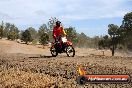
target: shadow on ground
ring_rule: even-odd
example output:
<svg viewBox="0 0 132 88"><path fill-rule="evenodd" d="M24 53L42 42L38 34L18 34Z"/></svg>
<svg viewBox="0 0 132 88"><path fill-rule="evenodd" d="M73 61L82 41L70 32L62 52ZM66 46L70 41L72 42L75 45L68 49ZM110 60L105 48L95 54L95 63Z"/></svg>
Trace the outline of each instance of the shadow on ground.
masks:
<svg viewBox="0 0 132 88"><path fill-rule="evenodd" d="M29 56L29 58L52 58L52 56L47 56L49 55L45 56L47 55L41 55L39 56Z"/></svg>

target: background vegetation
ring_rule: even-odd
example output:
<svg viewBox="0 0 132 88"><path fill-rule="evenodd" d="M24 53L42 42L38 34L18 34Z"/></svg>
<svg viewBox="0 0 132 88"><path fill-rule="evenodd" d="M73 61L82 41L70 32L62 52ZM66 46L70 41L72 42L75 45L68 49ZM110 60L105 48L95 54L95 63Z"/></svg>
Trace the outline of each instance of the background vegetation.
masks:
<svg viewBox="0 0 132 88"><path fill-rule="evenodd" d="M132 49L132 12L128 13L124 16L124 17L121 25L119 26L115 24L108 24L108 34L103 36L96 36L92 38L91 38L83 33L77 33L75 27L71 27L71 26L67 28L64 28L67 34L68 34L67 36L68 40L72 41L74 46L77 47L91 48L102 49L110 49L112 51L112 55L114 55L115 49L117 49L127 51L131 51ZM0 26L0 39L5 38L7 38L9 40L15 40L19 39L26 43L27 45L30 41L31 42L34 44L38 44L38 42L43 45L48 44L46 43L52 42L54 41L52 37L52 32L54 25L55 27L55 22L59 19L55 18L51 18L47 24L43 24L38 28L40 29L36 29L32 27L30 27L25 30L18 29L15 24L7 23L3 23L3 20Z"/></svg>

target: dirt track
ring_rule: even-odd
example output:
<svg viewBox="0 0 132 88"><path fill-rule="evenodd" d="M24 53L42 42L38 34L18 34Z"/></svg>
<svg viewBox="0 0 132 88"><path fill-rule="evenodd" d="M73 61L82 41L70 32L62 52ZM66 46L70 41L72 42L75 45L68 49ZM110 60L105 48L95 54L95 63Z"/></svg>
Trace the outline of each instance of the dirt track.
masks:
<svg viewBox="0 0 132 88"><path fill-rule="evenodd" d="M106 51L105 54L107 56L101 56L103 52L96 50L89 49L91 50L83 49L76 49L77 53L77 55L73 58L66 57L66 55L64 54L57 57L51 57L50 54L49 50L47 47L46 49L38 48L38 46L27 45L5 40L0 40L0 52L1 50L0 59L0 86L1 88L6 87L10 88L10 87L14 88L19 87L19 88L28 87L33 87L46 88L44 87L50 88L48 87L57 88L59 87L64 88L78 88L82 87L95 88L118 88L116 87L123 88L130 88L132 87L132 83L126 84L94 84L78 85L75 80L78 74L77 69L79 65L83 65L87 69L87 73L90 74L128 74L132 75L132 58L130 57L122 57L120 56L124 54L118 53L117 52L115 57L111 57L110 51Z"/></svg>

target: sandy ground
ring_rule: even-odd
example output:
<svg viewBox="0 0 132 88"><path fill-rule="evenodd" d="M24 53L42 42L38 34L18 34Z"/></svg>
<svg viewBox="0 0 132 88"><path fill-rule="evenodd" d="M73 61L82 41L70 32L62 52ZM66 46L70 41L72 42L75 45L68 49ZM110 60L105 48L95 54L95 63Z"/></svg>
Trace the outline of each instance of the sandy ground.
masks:
<svg viewBox="0 0 132 88"><path fill-rule="evenodd" d="M0 40L0 51L6 53L12 53L27 54L37 54L46 55L50 55L50 49L47 47L46 47L43 49L41 45L28 45L20 43L15 42L13 41L9 41L5 39L1 39L3 40ZM109 50L99 50L95 49L83 48L79 49L81 48L75 48L76 52L76 55L79 56L95 55L103 55L103 52L105 56L111 56L111 51ZM124 53L121 53L117 52L116 51L115 56L129 56Z"/></svg>
<svg viewBox="0 0 132 88"><path fill-rule="evenodd" d="M5 39L1 39L3 40L0 40L0 45L2 52L7 53L16 53L29 54L43 54L46 50L47 49L43 49L43 48L39 46L29 45L24 44L15 42L13 41L9 41Z"/></svg>
<svg viewBox="0 0 132 88"><path fill-rule="evenodd" d="M0 77L0 88L5 88L3 87L10 88L33 88L31 87L38 88L132 88L132 83L126 84L96 84L78 85L75 80L78 74L77 70L79 65L81 65L87 68L87 73L90 74L127 74L132 75L132 58L127 56L125 53L121 53L117 52L116 53L114 57L111 56L111 52L109 50L105 50L85 49L75 48L76 52L76 56L71 58L67 57L65 53L56 57L52 57L48 48L43 49L41 46L37 46L22 44L12 41L10 41L3 39L1 40L0 41ZM103 50L104 51L104 55L106 56L103 56Z"/></svg>

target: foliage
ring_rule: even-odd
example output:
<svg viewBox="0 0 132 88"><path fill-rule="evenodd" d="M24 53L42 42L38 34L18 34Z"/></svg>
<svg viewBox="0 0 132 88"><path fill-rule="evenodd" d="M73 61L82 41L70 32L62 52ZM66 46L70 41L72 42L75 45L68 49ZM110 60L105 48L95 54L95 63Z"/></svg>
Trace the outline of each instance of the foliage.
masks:
<svg viewBox="0 0 132 88"><path fill-rule="evenodd" d="M2 25L0 25L0 39L4 38L3 37L4 25L3 21L2 20Z"/></svg>
<svg viewBox="0 0 132 88"><path fill-rule="evenodd" d="M119 28L117 25L113 24L109 24L108 27L108 33L110 36L110 40L111 41L107 42L106 43L107 37L104 37L104 39L99 41L98 45L99 43L99 47L100 46L104 47L108 45L108 47L109 45L112 51L112 56L114 56L114 51L117 47L118 45L120 49L121 47L122 49L122 45L127 49L132 50L132 44L131 46L132 42L132 12L129 13L127 13L124 17L122 23L122 24Z"/></svg>
<svg viewBox="0 0 132 88"><path fill-rule="evenodd" d="M33 40L32 43L33 45L37 45L38 40L37 42L37 40Z"/></svg>
<svg viewBox="0 0 132 88"><path fill-rule="evenodd" d="M75 29L76 28L70 27L68 28L66 28L64 29L67 35L67 39L73 42L74 45L77 45L78 42L77 33Z"/></svg>
<svg viewBox="0 0 132 88"><path fill-rule="evenodd" d="M42 24L39 29L38 32L39 38L39 42L43 45L45 45L49 39L49 30L46 25L47 24Z"/></svg>
<svg viewBox="0 0 132 88"><path fill-rule="evenodd" d="M5 23L5 27L3 32L3 36L6 37L8 36L8 33L10 29L11 24L9 23Z"/></svg>
<svg viewBox="0 0 132 88"><path fill-rule="evenodd" d="M119 32L119 27L118 26L113 24L109 24L108 27L108 34L110 35L111 39L111 44L112 56L114 56L114 53L116 52L114 52L118 43L119 43L118 40L119 37L117 37L121 35L119 34L118 30Z"/></svg>
<svg viewBox="0 0 132 88"><path fill-rule="evenodd" d="M30 27L26 29L30 32L30 33L33 40L38 39L37 32L35 29L36 28Z"/></svg>
<svg viewBox="0 0 132 88"><path fill-rule="evenodd" d="M49 36L50 41L51 41L55 40L53 38L53 29L56 24L56 20L57 21L59 20L55 17L51 17L48 22L48 32L47 33Z"/></svg>
<svg viewBox="0 0 132 88"><path fill-rule="evenodd" d="M99 49L106 49L110 48L111 44L111 40L108 35L107 35L103 36L103 38L101 40L100 39L98 43Z"/></svg>
<svg viewBox="0 0 132 88"><path fill-rule="evenodd" d="M49 38L48 34L47 33L43 33L40 37L40 42L43 46L44 45L48 42Z"/></svg>
<svg viewBox="0 0 132 88"><path fill-rule="evenodd" d="M50 31L53 30L54 26L56 25L56 21L57 21L59 20L55 17L51 17L51 19L49 19L48 26L48 28Z"/></svg>
<svg viewBox="0 0 132 88"><path fill-rule="evenodd" d="M118 26L113 24L109 24L108 27L108 33L111 37L115 37L118 36L118 32L119 28Z"/></svg>
<svg viewBox="0 0 132 88"><path fill-rule="evenodd" d="M43 33L47 33L49 31L46 25L47 24L43 24L39 27L38 34L38 35L42 35Z"/></svg>
<svg viewBox="0 0 132 88"><path fill-rule="evenodd" d="M2 39L3 35L3 27L4 26L0 25L0 39Z"/></svg>
<svg viewBox="0 0 132 88"><path fill-rule="evenodd" d="M78 47L84 47L88 46L87 43L87 37L82 31L82 33L78 35Z"/></svg>
<svg viewBox="0 0 132 88"><path fill-rule="evenodd" d="M33 40L29 30L25 30L22 34L21 40L25 42L27 45L29 41L30 42Z"/></svg>
<svg viewBox="0 0 132 88"><path fill-rule="evenodd" d="M132 42L132 12L128 13L124 16L121 27L121 31L120 29L122 36L122 42L123 42L125 47L130 50L132 50L132 44L131 46Z"/></svg>
<svg viewBox="0 0 132 88"><path fill-rule="evenodd" d="M123 19L122 24L120 27L114 24L109 24L108 27L108 35L106 35L102 37L96 36L92 38L88 37L85 33L77 33L75 28L74 27L64 28L67 34L67 36L68 40L72 41L74 45L79 46L77 47L82 47L97 48L99 45L99 48L112 48L112 52L114 56L114 51L118 45L125 47L126 49L130 49L132 50L132 17L132 12L130 12L125 15ZM56 21L58 21L58 19L54 17L54 18L49 19L48 24L49 25L43 24L41 25L38 31L34 30L36 29L32 27L27 28L27 30L19 32L18 28L13 24L9 23L5 23L5 25L0 25L0 38L5 37L6 37L11 40L16 40L14 39L20 38L27 43L33 41L31 40L37 41L39 40L43 45L46 44L47 41L50 40L52 41L53 40L52 31L53 33L53 28L55 25Z"/></svg>
<svg viewBox="0 0 132 88"><path fill-rule="evenodd" d="M19 38L19 29L13 24L9 24L9 27L7 35L7 39L10 40L14 40ZM6 28L7 28L7 27L6 26Z"/></svg>

